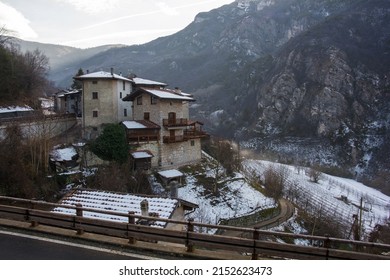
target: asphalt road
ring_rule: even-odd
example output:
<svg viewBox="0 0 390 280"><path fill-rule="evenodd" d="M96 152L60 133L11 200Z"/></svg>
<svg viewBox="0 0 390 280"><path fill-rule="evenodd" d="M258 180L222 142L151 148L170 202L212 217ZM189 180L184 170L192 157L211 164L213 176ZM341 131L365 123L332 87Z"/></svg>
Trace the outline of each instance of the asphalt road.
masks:
<svg viewBox="0 0 390 280"><path fill-rule="evenodd" d="M100 248L88 246L78 245L57 240L46 239L41 237L34 237L17 233L9 233L1 231L0 234L0 260L131 260L144 259L139 256L132 254Z"/></svg>

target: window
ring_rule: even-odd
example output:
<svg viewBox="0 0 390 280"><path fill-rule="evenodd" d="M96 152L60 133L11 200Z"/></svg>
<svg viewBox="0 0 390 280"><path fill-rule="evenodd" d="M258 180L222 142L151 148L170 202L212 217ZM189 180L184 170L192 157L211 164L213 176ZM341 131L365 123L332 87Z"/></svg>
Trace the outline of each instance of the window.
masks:
<svg viewBox="0 0 390 280"><path fill-rule="evenodd" d="M126 88L126 83L127 82L123 81L123 90L127 89Z"/></svg>
<svg viewBox="0 0 390 280"><path fill-rule="evenodd" d="M98 92L92 92L92 99L98 99Z"/></svg>
<svg viewBox="0 0 390 280"><path fill-rule="evenodd" d="M155 96L151 96L151 104L157 104L157 98Z"/></svg>
<svg viewBox="0 0 390 280"><path fill-rule="evenodd" d="M94 80L93 82L92 80L92 84L98 84L98 81Z"/></svg>
<svg viewBox="0 0 390 280"><path fill-rule="evenodd" d="M142 105L142 96L138 96L140 97L137 97L137 105Z"/></svg>
<svg viewBox="0 0 390 280"><path fill-rule="evenodd" d="M191 140L191 146L195 146L195 141L193 140Z"/></svg>
<svg viewBox="0 0 390 280"><path fill-rule="evenodd" d="M122 100L122 92L120 92L120 97Z"/></svg>
<svg viewBox="0 0 390 280"><path fill-rule="evenodd" d="M98 111L94 110L96 111L93 111L93 118L97 118L98 116Z"/></svg>
<svg viewBox="0 0 390 280"><path fill-rule="evenodd" d="M150 120L150 113L148 112L144 112L144 120Z"/></svg>
<svg viewBox="0 0 390 280"><path fill-rule="evenodd" d="M124 109L124 116L127 117L127 109Z"/></svg>

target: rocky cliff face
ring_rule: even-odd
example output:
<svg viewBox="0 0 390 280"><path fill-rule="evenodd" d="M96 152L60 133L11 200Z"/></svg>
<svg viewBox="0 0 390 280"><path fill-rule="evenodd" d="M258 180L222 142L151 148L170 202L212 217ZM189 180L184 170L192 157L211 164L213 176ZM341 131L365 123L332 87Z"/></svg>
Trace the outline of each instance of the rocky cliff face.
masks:
<svg viewBox="0 0 390 280"><path fill-rule="evenodd" d="M280 143L280 138L321 139L326 146L333 150L333 163L351 167L358 173L362 170L369 171L374 164L388 167L390 156L378 152L384 150L390 124L389 93L390 33L390 3L386 1L361 1L352 5L347 9L326 18L306 31L301 33L288 41L269 58L259 60L245 70L240 87L246 99L233 97L251 110L250 120L235 136L239 138L258 138L263 145L267 145L266 139L278 139L279 149L289 141ZM236 116L227 126L240 127L240 122L234 121L241 119L236 110ZM305 149L309 143L296 141L304 147ZM233 108L227 115L235 114Z"/></svg>

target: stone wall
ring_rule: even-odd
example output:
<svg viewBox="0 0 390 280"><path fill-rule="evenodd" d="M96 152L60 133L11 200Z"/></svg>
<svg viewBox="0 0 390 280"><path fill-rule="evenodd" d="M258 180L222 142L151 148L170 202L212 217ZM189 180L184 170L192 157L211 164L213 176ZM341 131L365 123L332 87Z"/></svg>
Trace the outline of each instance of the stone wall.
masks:
<svg viewBox="0 0 390 280"><path fill-rule="evenodd" d="M77 124L77 119L73 114L68 116L55 116L38 119L39 118L29 120L27 119L11 121L5 122L0 124L0 139L4 139L6 135L6 130L7 126L13 125L17 125L20 127L22 134L25 138L41 137L52 138L61 134L67 131L73 127Z"/></svg>
<svg viewBox="0 0 390 280"><path fill-rule="evenodd" d="M162 144L161 149L161 168L176 168L182 165L193 163L201 160L201 143L200 139L194 139L188 141L176 143L168 144Z"/></svg>

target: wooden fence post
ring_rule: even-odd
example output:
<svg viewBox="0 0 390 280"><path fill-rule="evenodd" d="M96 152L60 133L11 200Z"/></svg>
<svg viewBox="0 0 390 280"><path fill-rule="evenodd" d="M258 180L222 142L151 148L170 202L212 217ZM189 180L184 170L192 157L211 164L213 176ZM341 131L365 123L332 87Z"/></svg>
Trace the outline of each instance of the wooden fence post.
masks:
<svg viewBox="0 0 390 280"><path fill-rule="evenodd" d="M128 224L130 224L134 225L135 223L135 218L134 216L135 212L133 211L129 211L128 214L129 214L128 219ZM127 234L128 232L128 236L129 240L128 243L130 244L134 244L136 243L136 239L135 238L130 236L128 230Z"/></svg>
<svg viewBox="0 0 390 280"><path fill-rule="evenodd" d="M324 242L324 248L328 249L327 250L326 253L326 257L327 261L329 258L329 254L330 242L329 235L327 234L325 235L326 239Z"/></svg>
<svg viewBox="0 0 390 280"><path fill-rule="evenodd" d="M38 222L33 220L30 220L30 227L36 227L38 226ZM35 205L34 201L30 201L30 209L35 209ZM26 215L27 213L27 215L26 219L29 220L30 218L30 212L28 209Z"/></svg>
<svg viewBox="0 0 390 280"><path fill-rule="evenodd" d="M251 259L253 260L257 260L258 258L258 254L256 252L256 242L259 238L259 235L260 237L258 230L257 232L258 228L256 227L254 228L253 237L253 250Z"/></svg>
<svg viewBox="0 0 390 280"><path fill-rule="evenodd" d="M195 220L193 218L189 218L188 220L187 229L187 238L186 242L187 252L192 253L194 250L193 243L192 245L190 241L189 240L189 233L194 231L194 225L191 223Z"/></svg>
<svg viewBox="0 0 390 280"><path fill-rule="evenodd" d="M77 218L78 217L83 217L83 213L82 204L76 204L76 220ZM85 232L84 231L81 227L81 223L79 223L79 228L77 230L77 235L81 235Z"/></svg>

